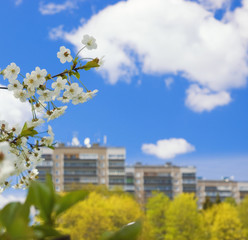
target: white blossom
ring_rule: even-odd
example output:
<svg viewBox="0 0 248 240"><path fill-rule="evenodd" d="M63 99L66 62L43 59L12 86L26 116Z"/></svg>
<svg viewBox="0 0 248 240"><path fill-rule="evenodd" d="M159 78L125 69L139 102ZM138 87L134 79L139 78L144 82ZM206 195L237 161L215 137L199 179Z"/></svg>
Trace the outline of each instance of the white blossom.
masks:
<svg viewBox="0 0 248 240"><path fill-rule="evenodd" d="M0 143L0 187L6 180L6 179L14 173L14 164L13 166L14 161L18 158L15 155L10 152L10 148L9 143L5 142L1 142L3 143Z"/></svg>
<svg viewBox="0 0 248 240"><path fill-rule="evenodd" d="M96 70L99 70L101 66L102 67L103 66L105 62L104 57L104 56L100 58L98 62L99 67L95 67Z"/></svg>
<svg viewBox="0 0 248 240"><path fill-rule="evenodd" d="M34 127L34 128L46 122L42 119L41 118L39 119L35 118L37 119L33 119L32 121L27 121L26 124L27 122L27 127L30 128Z"/></svg>
<svg viewBox="0 0 248 240"><path fill-rule="evenodd" d="M8 122L7 122L4 120L0 120L0 129L3 130L7 131L11 130L9 129L9 125Z"/></svg>
<svg viewBox="0 0 248 240"><path fill-rule="evenodd" d="M67 81L66 79L62 79L62 77L58 77L56 81L57 82L52 83L52 88L56 90L53 91L55 92L55 96L59 96L61 90L64 90L66 85Z"/></svg>
<svg viewBox="0 0 248 240"><path fill-rule="evenodd" d="M44 137L41 139L41 143L43 143L46 147L47 145L47 147L52 145L54 138L53 136L48 136L50 137Z"/></svg>
<svg viewBox="0 0 248 240"><path fill-rule="evenodd" d="M77 104L86 102L87 100L86 94L83 92L80 94L79 94L72 99L72 104L77 105Z"/></svg>
<svg viewBox="0 0 248 240"><path fill-rule="evenodd" d="M17 80L12 80L8 86L8 90L12 91L17 90L22 90L23 89L23 85Z"/></svg>
<svg viewBox="0 0 248 240"><path fill-rule="evenodd" d="M47 73L46 69L42 69L42 70L38 67L36 67L34 72L33 70L31 74L35 77L35 78L38 84L40 84L37 86L44 84L46 80Z"/></svg>
<svg viewBox="0 0 248 240"><path fill-rule="evenodd" d="M64 113L67 108L67 106L61 106L63 107L56 108L51 111L48 111L44 116L44 118L47 118L48 120L49 121L57 118L64 114Z"/></svg>
<svg viewBox="0 0 248 240"><path fill-rule="evenodd" d="M36 111L38 112L42 112L46 109L45 108L47 105L45 102L41 101L39 101L39 102L33 105Z"/></svg>
<svg viewBox="0 0 248 240"><path fill-rule="evenodd" d="M4 74L4 79L6 79L6 78L11 82L12 80L16 80L19 73L20 73L20 68L14 63L12 63L6 67L6 70L5 68L3 72Z"/></svg>
<svg viewBox="0 0 248 240"><path fill-rule="evenodd" d="M54 137L54 132L53 134L52 128L49 124L48 126L48 134L52 137Z"/></svg>
<svg viewBox="0 0 248 240"><path fill-rule="evenodd" d="M81 40L82 44L83 44L87 47L86 48L90 50L95 49L97 48L96 39L93 37L88 35L84 35L82 41Z"/></svg>
<svg viewBox="0 0 248 240"><path fill-rule="evenodd" d="M15 125L11 127L11 133L12 131L15 135L19 135L21 132L22 128L17 124L15 124Z"/></svg>
<svg viewBox="0 0 248 240"><path fill-rule="evenodd" d="M35 76L33 73L29 74L31 73L26 73L26 78L24 79L24 83L27 87L27 89L31 89L29 90L34 91L36 87L37 88L40 85Z"/></svg>
<svg viewBox="0 0 248 240"><path fill-rule="evenodd" d="M51 101L53 96L53 92L49 90L39 90L36 92L40 95L39 100L40 101Z"/></svg>
<svg viewBox="0 0 248 240"><path fill-rule="evenodd" d="M96 89L92 91L88 91L86 94L86 98L88 99L92 99L94 96L95 98L95 96L98 91L97 89Z"/></svg>
<svg viewBox="0 0 248 240"><path fill-rule="evenodd" d="M60 60L61 63L65 63L67 60L67 62L71 62L73 59L71 55L71 51L63 46L62 47L61 45L60 50L57 54L57 56Z"/></svg>
<svg viewBox="0 0 248 240"><path fill-rule="evenodd" d="M64 87L66 88L64 89L68 90L64 92L63 96L67 97L67 98L71 99L79 94L83 91L83 89L79 87L78 83L74 83L69 86L68 85Z"/></svg>
<svg viewBox="0 0 248 240"><path fill-rule="evenodd" d="M25 90L15 90L14 92L14 96L20 100L21 102L25 102L28 97L29 97L27 91Z"/></svg>
<svg viewBox="0 0 248 240"><path fill-rule="evenodd" d="M67 97L63 96L56 99L64 103L67 103L71 100Z"/></svg>

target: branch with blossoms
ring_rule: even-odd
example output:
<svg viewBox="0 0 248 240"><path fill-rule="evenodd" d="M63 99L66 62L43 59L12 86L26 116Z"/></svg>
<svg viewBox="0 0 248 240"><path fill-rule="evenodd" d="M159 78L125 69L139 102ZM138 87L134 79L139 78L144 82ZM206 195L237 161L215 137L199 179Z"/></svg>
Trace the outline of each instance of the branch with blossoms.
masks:
<svg viewBox="0 0 248 240"><path fill-rule="evenodd" d="M57 118L64 114L68 106L61 104L66 104L70 102L75 105L86 102L94 97L98 90L88 90L85 85L80 79L80 71L100 67L102 61L97 58L84 58L79 59L79 53L85 49L91 50L97 48L96 40L88 35L84 35L82 42L83 46L73 59L71 51L63 46L61 46L57 56L62 64L67 63L71 63L70 68L65 70L60 73L53 75L47 73L46 69L41 69L37 67L31 73L21 74L20 69L15 63L11 63L4 69L0 73L9 83L7 87L0 86L0 89L5 89L13 92L13 95L22 102L29 102L31 107L32 117L32 121L26 121L23 126L16 125L11 126L4 120L0 120L0 192L11 186L14 188L27 188L34 179L38 178L38 174L37 165L44 160L41 156L42 147L54 148L54 134L50 125L48 130L42 133L37 130L38 127L46 122ZM91 60L85 63L89 59ZM43 134L49 134L46 136Z"/></svg>

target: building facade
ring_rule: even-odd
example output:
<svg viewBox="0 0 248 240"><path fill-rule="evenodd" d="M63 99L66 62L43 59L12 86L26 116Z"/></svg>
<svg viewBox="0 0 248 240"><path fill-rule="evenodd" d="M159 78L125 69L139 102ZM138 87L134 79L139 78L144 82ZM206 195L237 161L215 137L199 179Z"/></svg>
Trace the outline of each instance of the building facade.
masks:
<svg viewBox="0 0 248 240"><path fill-rule="evenodd" d="M110 189L117 186L124 188L125 180L125 163L126 153L125 148L102 147L97 144L93 144L93 146L89 148L85 147L73 147L61 146L57 147L52 151L45 149L42 156L46 159L37 167L40 173L39 177L41 181L44 180L46 173L52 173L53 179L55 185L56 191L69 191L78 188L83 185L88 184L105 185Z"/></svg>
<svg viewBox="0 0 248 240"><path fill-rule="evenodd" d="M120 187L125 191L135 195L140 202L145 202L151 196L153 191L159 191L164 193L171 199L181 193L194 193L198 199L198 204L200 209L208 196L211 202L216 202L217 197L221 201L228 197L233 197L238 204L248 193L248 182L238 182L227 179L223 180L197 180L196 175L196 168L192 166L182 167L177 166L167 163L164 165L142 165L140 162L132 166L125 166L126 154L125 148L121 147L105 147L94 144L90 147L70 147L62 145L58 146L54 150L50 149L43 149L42 157L46 159L38 166L40 181L44 181L47 173L52 174L54 184L57 191L68 191L78 189L87 184L104 185L109 189Z"/></svg>
<svg viewBox="0 0 248 240"><path fill-rule="evenodd" d="M225 180L198 180L197 183L197 190L198 204L201 208L207 197L208 197L210 201L214 203L215 202L217 201L217 197L220 201L224 201L225 198L234 198L237 203L240 202L240 197L238 187L238 182L234 181L231 181L227 179Z"/></svg>
<svg viewBox="0 0 248 240"><path fill-rule="evenodd" d="M132 167L128 167L126 170L126 190L133 188L132 189L139 201L144 202L151 196L153 191L159 191L165 193L171 200L177 195L183 192L196 192L196 169L193 167L181 167L175 166L170 163L163 165L147 165L137 164Z"/></svg>

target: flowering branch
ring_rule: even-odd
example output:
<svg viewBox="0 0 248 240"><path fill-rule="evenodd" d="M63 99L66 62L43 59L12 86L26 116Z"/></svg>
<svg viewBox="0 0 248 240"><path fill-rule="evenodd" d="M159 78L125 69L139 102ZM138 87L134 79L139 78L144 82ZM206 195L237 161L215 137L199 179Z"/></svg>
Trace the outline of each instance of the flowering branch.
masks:
<svg viewBox="0 0 248 240"><path fill-rule="evenodd" d="M37 165L44 160L41 156L41 148L46 147L53 148L54 135L50 126L46 132L49 136L44 136L44 133L39 133L37 127L44 123L59 117L64 114L68 106L56 106L60 103L69 103L76 104L83 103L95 96L97 90L89 91L80 79L80 70L88 70L99 67L101 63L99 59L95 58L83 65L77 54L73 60L70 50L62 46L57 54L57 56L62 64L67 62L72 64L69 70L67 69L58 74L52 75L47 73L46 69L41 69L37 67L30 73L26 73L25 76L20 73L20 68L13 62L0 72L4 79L8 79L9 83L7 87L1 86L0 89L7 89L13 92L14 96L22 102L29 102L31 106L32 120L27 122L21 127L17 125L10 127L6 121L0 121L0 192L11 186L15 188L27 188L32 180L38 177ZM78 53L85 48L89 50L97 48L94 37L85 35L82 41L83 46ZM18 76L23 76L23 81L17 80ZM16 179L12 180L15 175Z"/></svg>

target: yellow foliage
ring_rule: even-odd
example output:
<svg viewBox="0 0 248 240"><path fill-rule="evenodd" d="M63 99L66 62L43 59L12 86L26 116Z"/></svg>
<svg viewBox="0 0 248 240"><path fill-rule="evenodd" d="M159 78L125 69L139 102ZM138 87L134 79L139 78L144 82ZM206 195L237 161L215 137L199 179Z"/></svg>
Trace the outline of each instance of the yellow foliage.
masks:
<svg viewBox="0 0 248 240"><path fill-rule="evenodd" d="M246 196L242 201L238 207L237 209L238 209L239 218L240 218L242 226L243 226L245 235L247 240L248 238L248 196Z"/></svg>
<svg viewBox="0 0 248 240"><path fill-rule="evenodd" d="M121 227L142 217L142 212L139 206L132 197L124 194L118 195L105 196L95 192L92 192L86 200L80 202L65 213L58 221L58 228L66 233L71 235L71 240L95 240L99 239L102 234L107 231L116 231Z"/></svg>
<svg viewBox="0 0 248 240"><path fill-rule="evenodd" d="M198 212L196 200L193 194L185 194L185 193L176 197L171 203L167 212L166 221L166 235L165 240L197 240L202 239L201 235L202 221L200 214Z"/></svg>
<svg viewBox="0 0 248 240"><path fill-rule="evenodd" d="M149 199L146 205L146 222L144 223L143 232L143 238L147 237L150 240L164 240L166 231L165 227L166 219L166 214L170 203L170 199L163 193L159 192L154 192L152 197L150 198Z"/></svg>
<svg viewBox="0 0 248 240"><path fill-rule="evenodd" d="M205 229L207 233L206 235L208 240L243 240L245 239L243 233L242 227L241 224L236 207L228 203L221 203L221 204L213 206L212 208L208 210L204 213Z"/></svg>

